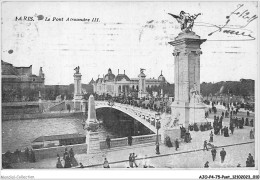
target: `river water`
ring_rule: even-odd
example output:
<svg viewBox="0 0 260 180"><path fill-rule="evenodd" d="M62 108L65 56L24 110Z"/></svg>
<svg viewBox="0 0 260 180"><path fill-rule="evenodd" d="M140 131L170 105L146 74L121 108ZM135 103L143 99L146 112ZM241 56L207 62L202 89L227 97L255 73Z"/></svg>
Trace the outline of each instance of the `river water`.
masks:
<svg viewBox="0 0 260 180"><path fill-rule="evenodd" d="M24 120L20 120L2 121L2 151L3 153L9 150L12 152L18 149L23 149L27 147L31 147L31 142L40 136L61 135L61 134L84 133L82 125L82 119L77 118L73 117L67 117L65 118L54 118L44 119ZM108 134L112 138L117 137L110 133L103 128L100 131L100 140L104 140Z"/></svg>

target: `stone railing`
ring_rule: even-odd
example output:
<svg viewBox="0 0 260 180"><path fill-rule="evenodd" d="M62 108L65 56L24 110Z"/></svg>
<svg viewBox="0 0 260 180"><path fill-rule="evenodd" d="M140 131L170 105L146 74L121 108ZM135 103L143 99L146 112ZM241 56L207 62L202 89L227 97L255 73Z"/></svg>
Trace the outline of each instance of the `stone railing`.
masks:
<svg viewBox="0 0 260 180"><path fill-rule="evenodd" d="M133 136L132 144L134 145L137 144L141 144L145 143L156 142L157 135L155 134L151 134L151 135L135 136ZM159 135L158 137L159 143L161 139L161 135Z"/></svg>
<svg viewBox="0 0 260 180"><path fill-rule="evenodd" d="M157 135L156 134L152 134L150 135L134 136L132 138L132 145L141 144L147 143L156 142ZM119 147L128 146L128 138L126 137L122 138L111 139L110 145L110 149L111 148ZM106 149L108 148L107 144L105 140L101 141L100 142L100 149ZM161 142L161 135L159 135L158 138L159 142Z"/></svg>
<svg viewBox="0 0 260 180"><path fill-rule="evenodd" d="M125 138L121 138L111 139L110 146L110 148L118 147L127 146L128 142L127 137L123 137ZM101 151L102 149L106 149L108 148L107 144L105 140L101 141L100 142L100 147Z"/></svg>

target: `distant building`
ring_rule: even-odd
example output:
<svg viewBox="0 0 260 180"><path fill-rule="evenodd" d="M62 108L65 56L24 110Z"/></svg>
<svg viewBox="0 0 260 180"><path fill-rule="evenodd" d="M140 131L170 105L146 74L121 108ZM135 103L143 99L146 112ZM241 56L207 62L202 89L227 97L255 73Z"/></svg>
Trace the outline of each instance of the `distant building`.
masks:
<svg viewBox="0 0 260 180"><path fill-rule="evenodd" d="M32 90L36 89L40 89L44 88L44 83L45 79L42 67L40 67L39 74L38 76L33 74L32 73L32 64L28 67L16 67L11 64L6 62L2 60L1 62L2 72L2 91L5 92L10 92L19 89L19 91L21 91L25 89L32 89ZM18 94L14 94L12 95L16 95Z"/></svg>
<svg viewBox="0 0 260 180"><path fill-rule="evenodd" d="M108 94L112 96L118 96L123 95L127 96L132 92L137 92L139 98L145 97L147 95L146 88L149 88L155 86L159 86L167 83L166 80L162 74L157 78L159 79L151 79L146 78L146 76L143 71L143 69L140 70L140 75L139 73L138 78L130 78L126 75L124 70L124 74L120 74L118 69L118 74L116 75L113 74L111 69L109 68L107 73L103 78L97 77L99 78L95 81L92 79L89 83L93 85L94 91L94 92L100 95L104 94Z"/></svg>

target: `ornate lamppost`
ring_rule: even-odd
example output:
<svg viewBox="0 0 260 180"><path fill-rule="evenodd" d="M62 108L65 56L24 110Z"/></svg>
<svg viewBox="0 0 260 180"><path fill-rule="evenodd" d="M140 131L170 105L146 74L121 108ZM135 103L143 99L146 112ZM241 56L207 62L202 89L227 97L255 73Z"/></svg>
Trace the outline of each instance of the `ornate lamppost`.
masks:
<svg viewBox="0 0 260 180"><path fill-rule="evenodd" d="M155 114L156 124L157 133L156 140L156 154L160 154L159 147L159 136L158 132L161 127L161 124L159 120L160 120L160 113L159 112Z"/></svg>

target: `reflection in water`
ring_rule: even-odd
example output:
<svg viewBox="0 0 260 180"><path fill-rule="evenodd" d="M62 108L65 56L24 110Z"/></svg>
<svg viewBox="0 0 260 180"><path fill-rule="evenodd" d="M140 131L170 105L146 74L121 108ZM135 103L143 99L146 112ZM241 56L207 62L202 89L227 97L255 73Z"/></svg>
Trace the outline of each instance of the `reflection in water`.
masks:
<svg viewBox="0 0 260 180"><path fill-rule="evenodd" d="M14 151L18 148L23 150L26 147L31 147L31 142L40 136L59 135L63 134L82 133L83 135L84 131L82 125L82 119L73 117L69 117L65 118L56 118L44 119L26 120L22 120L2 121L2 153L6 152L7 150ZM103 127L100 131L100 140L104 140L108 134L112 138L117 137L110 133Z"/></svg>

